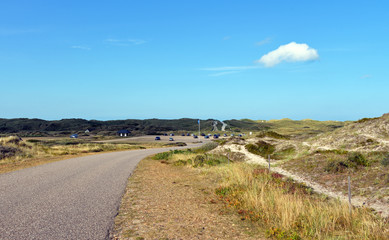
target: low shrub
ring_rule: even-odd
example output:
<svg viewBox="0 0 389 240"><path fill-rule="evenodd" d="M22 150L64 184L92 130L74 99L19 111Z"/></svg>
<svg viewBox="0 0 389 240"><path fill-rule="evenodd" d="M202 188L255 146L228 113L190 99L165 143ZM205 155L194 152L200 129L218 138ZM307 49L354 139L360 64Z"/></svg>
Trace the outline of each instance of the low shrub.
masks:
<svg viewBox="0 0 389 240"><path fill-rule="evenodd" d="M370 164L369 160L365 158L365 156L360 153L356 152L352 153L348 156L348 162L354 164L356 164L358 166L370 166Z"/></svg>
<svg viewBox="0 0 389 240"><path fill-rule="evenodd" d="M184 160L180 160L176 161L172 164L175 166L183 166L187 165L188 162Z"/></svg>
<svg viewBox="0 0 389 240"><path fill-rule="evenodd" d="M163 160L167 159L171 156L171 152L161 152L163 153L158 153L152 157L152 159L157 160Z"/></svg>
<svg viewBox="0 0 389 240"><path fill-rule="evenodd" d="M325 171L328 172L336 173L338 172L342 172L349 167L349 166L346 161L338 160L336 160L330 159L326 166L324 168Z"/></svg>
<svg viewBox="0 0 389 240"><path fill-rule="evenodd" d="M0 145L0 160L6 158L12 157L16 155L16 154L20 152L20 150L16 148L5 146Z"/></svg>
<svg viewBox="0 0 389 240"><path fill-rule="evenodd" d="M193 151L197 153L204 153L210 151L214 149L218 146L218 143L214 142L211 142L207 143L198 148L194 149Z"/></svg>
<svg viewBox="0 0 389 240"><path fill-rule="evenodd" d="M248 144L245 146L248 151L254 154L259 155L263 157L267 157L267 156L272 154L275 150L275 147L272 145L264 141L261 141L261 140L253 144Z"/></svg>
<svg viewBox="0 0 389 240"><path fill-rule="evenodd" d="M205 155L197 155L193 161L193 167L202 167L204 164L205 159Z"/></svg>
<svg viewBox="0 0 389 240"><path fill-rule="evenodd" d="M367 167L371 164L369 160L362 154L357 152L353 152L348 154L347 159L337 158L333 159L333 158L329 160L327 164L324 168L325 171L334 173L341 172L349 168L353 168L355 169L359 167L360 166Z"/></svg>
<svg viewBox="0 0 389 240"><path fill-rule="evenodd" d="M269 137L277 139L286 139L284 140L291 139L287 136L283 135L276 133L278 132L270 131L264 131L266 132L262 132L257 135L256 136L256 137L261 138L265 137Z"/></svg>
<svg viewBox="0 0 389 240"><path fill-rule="evenodd" d="M387 154L385 155L387 156L384 156L381 162L382 165L384 166L388 166L389 164L389 153Z"/></svg>

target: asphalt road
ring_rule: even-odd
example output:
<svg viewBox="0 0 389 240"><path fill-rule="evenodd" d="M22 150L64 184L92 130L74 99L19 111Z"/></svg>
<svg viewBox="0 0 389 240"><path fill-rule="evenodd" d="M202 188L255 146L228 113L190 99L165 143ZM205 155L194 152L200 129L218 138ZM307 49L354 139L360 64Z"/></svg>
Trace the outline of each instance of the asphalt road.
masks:
<svg viewBox="0 0 389 240"><path fill-rule="evenodd" d="M108 153L70 159L38 166L0 175L0 240L35 239L109 239L109 234L114 222L127 181L139 161L149 155L170 150L165 148L163 149L151 149Z"/></svg>

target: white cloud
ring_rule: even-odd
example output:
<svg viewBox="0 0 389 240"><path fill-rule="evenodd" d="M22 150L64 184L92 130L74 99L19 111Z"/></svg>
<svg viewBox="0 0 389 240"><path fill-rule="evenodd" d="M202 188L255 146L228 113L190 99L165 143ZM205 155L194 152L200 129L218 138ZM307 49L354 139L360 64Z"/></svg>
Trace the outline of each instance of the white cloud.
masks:
<svg viewBox="0 0 389 240"><path fill-rule="evenodd" d="M224 72L221 72L208 75L211 76L216 77L220 76L232 74L241 72L239 71L228 71Z"/></svg>
<svg viewBox="0 0 389 240"><path fill-rule="evenodd" d="M263 40L256 43L257 46L260 46L265 44L270 43L271 39L272 38L267 37L269 38L266 38Z"/></svg>
<svg viewBox="0 0 389 240"><path fill-rule="evenodd" d="M77 45L78 46L71 46L71 48L76 49L87 50L91 50L91 48L85 46L81 46Z"/></svg>
<svg viewBox="0 0 389 240"><path fill-rule="evenodd" d="M257 62L261 63L265 65L265 67L272 67L282 62L292 62L309 61L318 60L319 56L316 49L310 48L306 43L299 44L295 42L290 43L285 45L281 45L280 47L275 50L268 53L262 56Z"/></svg>
<svg viewBox="0 0 389 240"><path fill-rule="evenodd" d="M141 39L117 39L109 38L104 41L113 45L121 46L138 45L146 43L147 42Z"/></svg>

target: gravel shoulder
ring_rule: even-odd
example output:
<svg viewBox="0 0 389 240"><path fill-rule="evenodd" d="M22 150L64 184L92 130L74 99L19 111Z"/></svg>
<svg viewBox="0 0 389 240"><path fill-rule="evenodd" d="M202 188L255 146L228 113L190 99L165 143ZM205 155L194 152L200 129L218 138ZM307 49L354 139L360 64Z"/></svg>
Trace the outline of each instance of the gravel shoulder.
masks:
<svg viewBox="0 0 389 240"><path fill-rule="evenodd" d="M213 193L218 180L213 176L203 174L198 170L185 167L177 167L147 158L140 162L129 180L121 205L119 213L115 220L115 229L112 239L265 239L261 234L255 233L254 228L237 216L233 216L216 197Z"/></svg>

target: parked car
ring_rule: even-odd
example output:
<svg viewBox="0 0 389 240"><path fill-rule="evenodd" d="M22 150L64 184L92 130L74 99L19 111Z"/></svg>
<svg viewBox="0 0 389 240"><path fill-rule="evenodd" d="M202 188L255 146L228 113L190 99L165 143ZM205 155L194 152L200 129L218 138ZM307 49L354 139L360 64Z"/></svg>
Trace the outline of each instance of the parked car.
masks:
<svg viewBox="0 0 389 240"><path fill-rule="evenodd" d="M225 137L227 137L227 134L222 135Z"/></svg>
<svg viewBox="0 0 389 240"><path fill-rule="evenodd" d="M205 136L205 134L203 133L199 134L202 136Z"/></svg>
<svg viewBox="0 0 389 240"><path fill-rule="evenodd" d="M207 139L210 137L207 135L205 135L204 138Z"/></svg>
<svg viewBox="0 0 389 240"><path fill-rule="evenodd" d="M155 136L155 140L161 140L161 139L158 135L156 138Z"/></svg>
<svg viewBox="0 0 389 240"><path fill-rule="evenodd" d="M188 134L187 132L186 136L190 136L189 132Z"/></svg>
<svg viewBox="0 0 389 240"><path fill-rule="evenodd" d="M170 136L169 141L173 141L175 140L171 137Z"/></svg>
<svg viewBox="0 0 389 240"><path fill-rule="evenodd" d="M181 136L185 136L184 132L183 134L182 132Z"/></svg>
<svg viewBox="0 0 389 240"><path fill-rule="evenodd" d="M240 137L242 137L242 134L237 135Z"/></svg>
<svg viewBox="0 0 389 240"><path fill-rule="evenodd" d="M196 135L194 135L193 138L198 138L198 136Z"/></svg>
<svg viewBox="0 0 389 240"><path fill-rule="evenodd" d="M165 133L164 135L163 133L163 136L167 136L169 135Z"/></svg>
<svg viewBox="0 0 389 240"><path fill-rule="evenodd" d="M214 139L218 139L218 135L215 134L213 137Z"/></svg>
<svg viewBox="0 0 389 240"><path fill-rule="evenodd" d="M171 133L170 136L174 136L174 133Z"/></svg>

